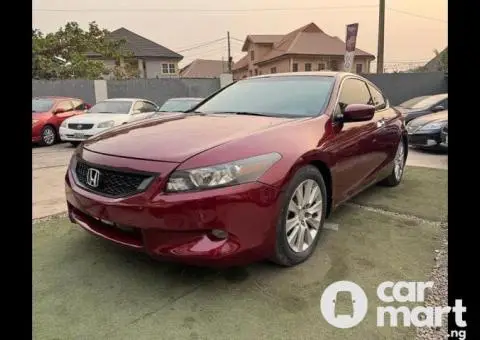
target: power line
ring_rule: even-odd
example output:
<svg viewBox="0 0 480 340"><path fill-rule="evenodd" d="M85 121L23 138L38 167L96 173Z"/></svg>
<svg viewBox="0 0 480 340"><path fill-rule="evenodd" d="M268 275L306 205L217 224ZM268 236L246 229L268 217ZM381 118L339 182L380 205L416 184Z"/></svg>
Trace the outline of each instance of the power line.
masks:
<svg viewBox="0 0 480 340"><path fill-rule="evenodd" d="M448 23L448 21L437 18L426 16L420 15L410 12L396 9L389 7L387 7L388 10L399 13L415 17L422 18L427 20L431 20L446 23Z"/></svg>
<svg viewBox="0 0 480 340"><path fill-rule="evenodd" d="M222 41L220 40L225 39L225 37L221 38L220 38L213 40L204 42L193 44L191 44L184 46L176 48L178 50L183 50L193 48L196 46L205 44L212 43L219 41Z"/></svg>
<svg viewBox="0 0 480 340"><path fill-rule="evenodd" d="M356 6L331 6L309 7L272 8L260 8L238 9L207 9L203 8L191 9L172 9L150 8L132 8L128 9L124 8L112 8L90 9L78 9L38 8L31 9L32 11L39 12L209 12L213 13L226 12L249 12L272 11L299 11L322 10L354 9L367 8L375 8L377 5L360 5Z"/></svg>
<svg viewBox="0 0 480 340"><path fill-rule="evenodd" d="M188 51L211 45L212 44L219 42L226 39L227 38L223 37L212 41L203 43L186 49L176 51L179 53Z"/></svg>

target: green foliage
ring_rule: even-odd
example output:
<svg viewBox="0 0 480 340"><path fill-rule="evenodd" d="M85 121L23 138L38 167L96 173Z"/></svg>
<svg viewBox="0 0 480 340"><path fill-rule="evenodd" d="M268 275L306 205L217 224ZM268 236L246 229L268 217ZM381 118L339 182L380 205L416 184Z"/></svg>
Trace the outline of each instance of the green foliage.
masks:
<svg viewBox="0 0 480 340"><path fill-rule="evenodd" d="M95 22L90 22L88 30L82 30L76 22L70 22L56 32L45 34L36 29L32 29L32 78L39 79L70 79L74 78L89 79L100 79L105 75L111 72L115 75L120 73L123 78L133 77L137 76L138 71L129 67L123 67L123 60L132 56L131 52L127 51L124 45L126 41L120 40L112 40L107 38L109 31L99 28ZM88 54L93 52L101 55L103 59L114 60L118 63L113 70L109 70L101 60L89 58ZM66 63L59 62L55 57L59 57L65 59Z"/></svg>
<svg viewBox="0 0 480 340"><path fill-rule="evenodd" d="M438 50L434 50L435 55L439 60L438 67L438 71L448 72L448 48L447 48L441 52L438 52Z"/></svg>

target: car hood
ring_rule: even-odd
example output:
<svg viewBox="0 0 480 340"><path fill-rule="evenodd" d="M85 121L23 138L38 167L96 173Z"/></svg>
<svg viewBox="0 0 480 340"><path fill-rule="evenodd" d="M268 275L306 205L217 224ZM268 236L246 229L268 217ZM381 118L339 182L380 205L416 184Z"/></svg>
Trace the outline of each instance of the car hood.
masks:
<svg viewBox="0 0 480 340"><path fill-rule="evenodd" d="M71 117L67 119L68 123L92 124L97 124L103 122L112 120L117 123L121 123L129 121L130 116L126 114L103 114L85 113L87 114L82 114Z"/></svg>
<svg viewBox="0 0 480 340"><path fill-rule="evenodd" d="M173 162L181 162L201 152L236 139L244 137L280 124L295 120L291 118L284 118L214 114L210 115L167 114L158 118L153 118L111 129L96 136L84 142L84 148L94 152L123 157Z"/></svg>
<svg viewBox="0 0 480 340"><path fill-rule="evenodd" d="M426 115L412 120L409 124L410 126L415 127L422 126L430 123L437 122L441 122L448 121L448 112L447 110L435 113Z"/></svg>

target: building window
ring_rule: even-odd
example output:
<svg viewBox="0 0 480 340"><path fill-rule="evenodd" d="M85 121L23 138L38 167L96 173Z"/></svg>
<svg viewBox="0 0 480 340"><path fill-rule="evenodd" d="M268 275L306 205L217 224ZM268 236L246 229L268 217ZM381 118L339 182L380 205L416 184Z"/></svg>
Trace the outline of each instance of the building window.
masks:
<svg viewBox="0 0 480 340"><path fill-rule="evenodd" d="M255 75L258 75L258 69L255 69Z"/></svg>
<svg viewBox="0 0 480 340"><path fill-rule="evenodd" d="M298 64L297 63L293 63L292 67L292 71L294 72L298 72Z"/></svg>
<svg viewBox="0 0 480 340"><path fill-rule="evenodd" d="M277 73L276 67L272 67L271 69L271 73Z"/></svg>
<svg viewBox="0 0 480 340"><path fill-rule="evenodd" d="M312 64L310 63L305 63L305 71L312 71Z"/></svg>
<svg viewBox="0 0 480 340"><path fill-rule="evenodd" d="M318 63L318 70L321 71L326 69L324 68L326 68L324 63L320 63L319 65Z"/></svg>
<svg viewBox="0 0 480 340"><path fill-rule="evenodd" d="M332 60L331 63L331 70L333 71L337 71L339 70L338 65L338 61L336 60Z"/></svg>
<svg viewBox="0 0 480 340"><path fill-rule="evenodd" d="M356 73L362 73L363 71L363 64L356 64Z"/></svg>
<svg viewBox="0 0 480 340"><path fill-rule="evenodd" d="M252 62L254 59L254 51L252 51L254 50L250 51L250 55Z"/></svg>
<svg viewBox="0 0 480 340"><path fill-rule="evenodd" d="M171 63L172 64L168 64L164 63L166 64L162 64L162 73L165 74L174 74L176 73L176 69L175 64Z"/></svg>

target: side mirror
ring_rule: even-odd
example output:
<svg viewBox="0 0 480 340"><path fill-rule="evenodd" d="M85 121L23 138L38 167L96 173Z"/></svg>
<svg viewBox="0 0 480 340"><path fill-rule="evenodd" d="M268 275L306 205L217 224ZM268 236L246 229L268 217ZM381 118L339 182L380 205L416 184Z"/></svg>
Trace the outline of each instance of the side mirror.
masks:
<svg viewBox="0 0 480 340"><path fill-rule="evenodd" d="M375 107L371 105L361 104L349 104L345 109L343 113L343 122L357 122L368 121L372 119L374 115L375 111Z"/></svg>
<svg viewBox="0 0 480 340"><path fill-rule="evenodd" d="M433 112L437 112L445 110L444 109L444 107L440 105L436 106L432 109Z"/></svg>
<svg viewBox="0 0 480 340"><path fill-rule="evenodd" d="M65 111L65 109L61 108L57 108L53 113L55 114L64 113Z"/></svg>

